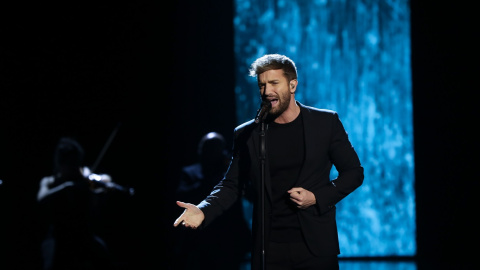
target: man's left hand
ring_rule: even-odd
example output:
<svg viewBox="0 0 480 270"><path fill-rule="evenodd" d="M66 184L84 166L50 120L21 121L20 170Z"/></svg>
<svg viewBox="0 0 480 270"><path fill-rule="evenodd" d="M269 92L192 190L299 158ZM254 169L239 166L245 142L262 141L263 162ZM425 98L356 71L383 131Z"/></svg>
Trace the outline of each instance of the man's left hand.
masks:
<svg viewBox="0 0 480 270"><path fill-rule="evenodd" d="M295 187L287 191L290 195L290 200L294 202L297 206L297 207L301 209L305 209L312 205L316 204L316 199L314 194L310 191L300 187Z"/></svg>

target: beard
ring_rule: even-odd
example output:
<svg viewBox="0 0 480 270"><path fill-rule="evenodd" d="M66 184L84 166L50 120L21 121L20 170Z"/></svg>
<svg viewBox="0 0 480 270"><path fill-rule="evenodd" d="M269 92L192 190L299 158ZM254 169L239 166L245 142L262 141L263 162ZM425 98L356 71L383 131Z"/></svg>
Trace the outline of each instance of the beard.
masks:
<svg viewBox="0 0 480 270"><path fill-rule="evenodd" d="M290 103L291 97L291 96L290 92L287 92L278 97L278 106L274 107L272 107L268 113L267 118L273 121L275 119L288 109Z"/></svg>

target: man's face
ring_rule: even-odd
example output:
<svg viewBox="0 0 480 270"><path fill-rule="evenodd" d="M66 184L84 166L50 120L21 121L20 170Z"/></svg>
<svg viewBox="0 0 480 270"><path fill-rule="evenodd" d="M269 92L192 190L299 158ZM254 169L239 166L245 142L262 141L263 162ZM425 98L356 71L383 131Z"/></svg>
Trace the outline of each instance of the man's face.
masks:
<svg viewBox="0 0 480 270"><path fill-rule="evenodd" d="M272 106L269 112L270 116L275 118L279 116L286 110L287 110L291 101L291 89L289 83L284 75L282 68L277 70L270 70L265 72L258 75L258 84L262 100L268 100Z"/></svg>

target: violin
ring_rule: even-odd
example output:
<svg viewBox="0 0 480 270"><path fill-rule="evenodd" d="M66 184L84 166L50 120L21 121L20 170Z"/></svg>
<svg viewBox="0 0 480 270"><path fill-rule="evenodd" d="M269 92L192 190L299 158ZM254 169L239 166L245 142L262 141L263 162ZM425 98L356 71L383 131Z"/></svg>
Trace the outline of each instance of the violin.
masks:
<svg viewBox="0 0 480 270"><path fill-rule="evenodd" d="M84 177L89 180L91 187L95 193L99 193L111 190L121 192L126 194L132 197L135 193L134 188L128 188L120 185L113 182L111 176L107 174L98 174L94 173L87 167L83 167L82 172Z"/></svg>

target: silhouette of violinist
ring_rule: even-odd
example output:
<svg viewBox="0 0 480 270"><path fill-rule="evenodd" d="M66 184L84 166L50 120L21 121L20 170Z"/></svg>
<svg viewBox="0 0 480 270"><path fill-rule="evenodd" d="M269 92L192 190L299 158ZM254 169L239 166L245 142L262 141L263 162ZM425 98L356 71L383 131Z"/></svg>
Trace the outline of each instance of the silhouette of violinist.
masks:
<svg viewBox="0 0 480 270"><path fill-rule="evenodd" d="M115 269L112 257L105 243L95 232L96 195L109 187L105 185L98 185L99 182L107 183L112 182L108 175L93 175L87 167L83 167L84 151L81 145L74 139L66 137L61 137L55 149L53 162L54 166L53 175L44 177L41 181L37 197L41 220L44 225L41 247L43 270L67 270L74 269L78 270Z"/></svg>

